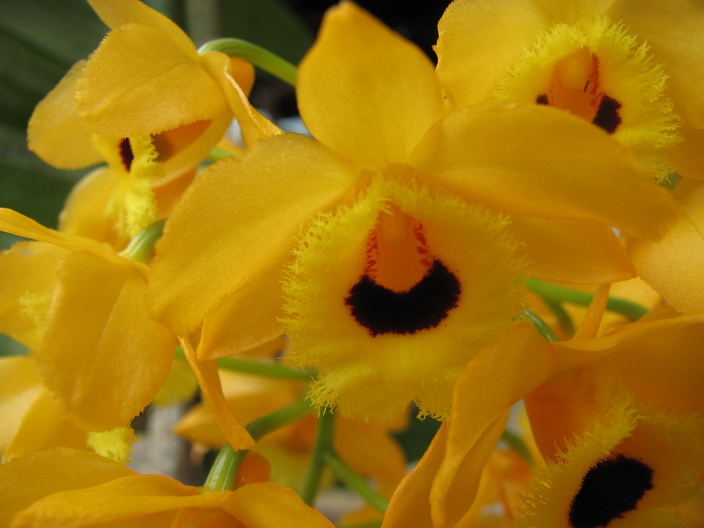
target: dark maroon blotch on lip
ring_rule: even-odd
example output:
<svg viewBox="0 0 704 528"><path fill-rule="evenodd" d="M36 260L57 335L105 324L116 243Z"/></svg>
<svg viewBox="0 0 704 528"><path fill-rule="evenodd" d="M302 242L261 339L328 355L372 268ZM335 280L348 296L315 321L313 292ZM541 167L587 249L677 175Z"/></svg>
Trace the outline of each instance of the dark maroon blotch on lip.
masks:
<svg viewBox="0 0 704 528"><path fill-rule="evenodd" d="M446 318L449 311L457 306L461 291L460 283L456 276L439 260L434 260L432 265L420 281L409 290L402 292L395 292L378 284L365 274L351 289L345 301L356 321L367 329L372 336L383 334L412 334L418 331L435 327Z"/></svg>
<svg viewBox="0 0 704 528"><path fill-rule="evenodd" d="M569 517L569 523L572 528L604 528L613 520L621 517L627 512L635 509L639 500L653 487L652 479L653 471L649 466L638 460L620 455L617 458L600 461L586 473L579 491L574 498L570 506Z"/></svg>
<svg viewBox="0 0 704 528"><path fill-rule="evenodd" d="M131 166L134 160L134 155L129 138L123 138L119 144L119 152L121 159L123 165L128 173L131 169Z"/></svg>

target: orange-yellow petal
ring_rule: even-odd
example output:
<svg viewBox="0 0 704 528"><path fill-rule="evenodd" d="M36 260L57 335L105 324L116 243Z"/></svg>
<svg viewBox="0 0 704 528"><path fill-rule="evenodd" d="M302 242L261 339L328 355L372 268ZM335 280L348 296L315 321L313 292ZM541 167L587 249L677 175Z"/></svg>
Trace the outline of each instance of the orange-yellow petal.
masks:
<svg viewBox="0 0 704 528"><path fill-rule="evenodd" d="M599 284L620 281L633 277L634 271L623 246L611 228L593 221L570 219L513 218L507 227L509 233L522 243L518 253L526 257L526 275L538 279L569 284Z"/></svg>
<svg viewBox="0 0 704 528"><path fill-rule="evenodd" d="M116 185L116 174L110 168L101 167L84 176L73 188L66 201L63 209L59 217L59 230L64 233L92 239L101 242L108 242L117 250L123 249L129 241L126 237L117 233L113 222L106 213L107 206L113 195Z"/></svg>
<svg viewBox="0 0 704 528"><path fill-rule="evenodd" d="M603 373L611 373L641 402L669 411L684 411L697 413L704 417L704 387L701 383L704 373L704 364L701 360L701 348L704 341L704 318L700 317L698 323L680 327L675 325L645 339L622 348L616 352L594 363L594 368Z"/></svg>
<svg viewBox="0 0 704 528"><path fill-rule="evenodd" d="M200 56L186 53L159 30L144 25L128 24L110 32L90 58L78 83L75 100L82 122L88 130L99 135L114 138L147 136L197 121L210 120L226 112L227 106L219 84L200 63Z"/></svg>
<svg viewBox="0 0 704 528"><path fill-rule="evenodd" d="M164 235L157 245L157 256L151 281L151 290L156 314L181 334L189 334L197 328L211 311L230 294L237 294L249 284L271 276L291 255L295 237L306 222L319 212L328 211L350 191L358 176L354 169L311 139L291 134L260 142L244 159L225 159L211 166L198 177L167 222Z"/></svg>
<svg viewBox="0 0 704 528"><path fill-rule="evenodd" d="M561 451L563 451L590 427L595 417L594 405L605 405L603 383L596 387L594 371L581 369L567 372L552 378L530 393L525 399L534 439L543 456L551 461Z"/></svg>
<svg viewBox="0 0 704 528"><path fill-rule="evenodd" d="M529 324L522 324L512 328L493 344L487 347L471 360L458 380L453 397L453 406L445 456L438 471L431 492L431 501L433 505L433 518L436 524L441 524L449 518L463 514L460 495L465 497L465 512L478 486L482 467L501 433L506 413L511 406L547 379L556 371L557 363L554 352ZM462 475L463 464L475 471ZM455 482L464 482L462 487Z"/></svg>
<svg viewBox="0 0 704 528"><path fill-rule="evenodd" d="M181 339L181 344L187 359L197 379L203 393L203 397L209 406L228 443L235 449L250 449L254 444L254 440L228 404L223 393L221 382L215 360L203 361L198 360L195 350L187 339Z"/></svg>
<svg viewBox="0 0 704 528"><path fill-rule="evenodd" d="M166 328L148 317L146 301L146 279L140 270L129 263L113 264L89 253L75 252L64 257L57 270L58 284L53 297L41 347L38 353L38 367L46 384L72 416L76 423L89 430L96 431L105 430L124 425L145 408L168 376L176 340Z"/></svg>
<svg viewBox="0 0 704 528"><path fill-rule="evenodd" d="M116 263L123 263L124 259L118 255L110 248L91 239L66 234L43 226L31 219L11 209L0 208L0 231L58 246L71 251L84 251L101 257L108 261Z"/></svg>
<svg viewBox="0 0 704 528"><path fill-rule="evenodd" d="M158 154L158 161L163 163L162 168L167 179L171 179L193 169L207 157L210 152L221 140L232 121L232 117L228 111L209 122L195 122L151 137Z"/></svg>
<svg viewBox="0 0 704 528"><path fill-rule="evenodd" d="M144 25L158 30L163 33L186 53L195 56L196 52L195 46L186 33L168 18L139 0L88 0L89 4L107 26L113 29L132 23Z"/></svg>
<svg viewBox="0 0 704 528"><path fill-rule="evenodd" d="M680 315L670 308L666 308L651 313L636 322L626 325L614 333L592 339L580 339L557 342L552 344L554 350L562 371L589 366L593 362L597 361L621 350L647 341L665 332L676 331L704 322L704 312L700 311Z"/></svg>
<svg viewBox="0 0 704 528"><path fill-rule="evenodd" d="M333 524L318 511L306 505L292 489L270 482L249 484L234 490L220 507L233 516L247 528L334 528Z"/></svg>
<svg viewBox="0 0 704 528"><path fill-rule="evenodd" d="M91 487L58 492L40 499L15 517L12 526L16 528L25 528L36 527L38 522L56 526L69 525L77 527L86 527L105 524L109 526L132 526L140 528L150 526L169 526L178 509L191 507L204 508L218 508L228 496L230 492L200 493L198 488L184 485L164 475L134 475L119 478Z"/></svg>
<svg viewBox="0 0 704 528"><path fill-rule="evenodd" d="M77 428L70 420L66 414L58 405L46 389L42 387L41 394L27 410L7 447L3 458L3 462L22 456L26 456L27 452L38 451L54 447L64 447L78 449L88 449L86 431Z"/></svg>
<svg viewBox="0 0 704 528"><path fill-rule="evenodd" d="M56 283L56 267L60 259L66 255L66 250L59 247L41 242L19 242L0 254L0 290L4 293L0 297L0 332L4 333L33 350L40 346L43 327L45 322L52 293Z"/></svg>
<svg viewBox="0 0 704 528"><path fill-rule="evenodd" d="M436 48L438 58L437 75L451 103L460 108L487 101L488 93L494 90L501 71L496 65L511 64L523 51L532 44L538 34L549 29L549 21L533 3L522 0L505 0L497 2L476 2L469 0L460 0L451 3L438 24L439 39Z"/></svg>
<svg viewBox="0 0 704 528"><path fill-rule="evenodd" d="M628 27L630 32L648 43L655 59L664 64L668 79L668 92L675 105L675 110L683 119L685 123L701 128L704 124L704 98L700 90L692 89L693 86L701 86L704 82L704 35L700 29L704 24L704 11L698 3L685 0L675 0L664 3L657 0L620 0L612 3L608 13L613 19L621 21Z"/></svg>
<svg viewBox="0 0 704 528"><path fill-rule="evenodd" d="M219 375L223 392L227 405L234 412L241 423L247 423L294 403L300 398L300 389L297 384L262 378L220 369ZM193 442L198 442L213 447L223 447L227 441L223 432L218 425L210 406L206 403L201 403L191 408L179 422L175 428L175 432ZM278 436L276 432L266 438L268 439Z"/></svg>
<svg viewBox="0 0 704 528"><path fill-rule="evenodd" d="M0 510L0 526L9 526L14 515L46 496L64 490L70 490L91 487L115 479L135 474L133 470L91 452L66 448L54 448L27 454L0 466L0 495L3 499L3 506Z"/></svg>
<svg viewBox="0 0 704 528"><path fill-rule="evenodd" d="M676 222L659 241L648 241L636 240L628 241L627 247L639 275L654 289L664 297L665 301L681 312L704 310L704 290L701 286L704 272L704 186L700 186L682 199L682 211Z"/></svg>
<svg viewBox="0 0 704 528"><path fill-rule="evenodd" d="M244 143L247 147L251 147L259 141L266 138L275 136L284 133L275 124L265 117L252 106L247 97L249 92L248 88L251 84L251 78L245 74L242 79L237 77L241 74L242 64L234 65L231 59L222 53L211 52L201 56L201 64L209 72L211 76L219 85L230 110L233 114L239 125Z"/></svg>
<svg viewBox="0 0 704 528"><path fill-rule="evenodd" d="M280 319L284 314L281 304L280 274L272 274L244 286L239 294L227 298L214 309L204 320L198 350L198 356L200 360L215 359L253 350L275 339L284 334L284 326Z"/></svg>
<svg viewBox="0 0 704 528"><path fill-rule="evenodd" d="M628 152L599 129L568 113L538 105L492 105L477 106L454 112L434 126L418 145L411 158L411 163L425 181L440 185L470 201L481 201L490 206L512 214L547 219L592 219L621 228L626 232L642 238L656 238L664 233L677 211L674 199L633 166Z"/></svg>
<svg viewBox="0 0 704 528"><path fill-rule="evenodd" d="M704 129L684 126L678 131L684 140L675 146L671 152L671 161L675 169L680 176L697 180L704 180Z"/></svg>
<svg viewBox="0 0 704 528"><path fill-rule="evenodd" d="M564 2L560 0L534 0L533 2L538 8L542 10L546 19L556 22L572 23L579 18L598 12L604 11L609 5L613 3L613 0L573 0L569 2Z"/></svg>
<svg viewBox="0 0 704 528"><path fill-rule="evenodd" d="M441 116L442 98L431 62L419 49L390 30L351 2L344 2L328 11L316 43L301 64L298 75L297 94L301 116L314 137L366 167L373 168L388 163L405 161L411 150L430 125Z"/></svg>
<svg viewBox="0 0 704 528"><path fill-rule="evenodd" d="M340 456L353 470L364 476L371 476L378 484L380 492L385 494L392 492L405 475L406 461L400 444L393 439L390 434L379 426L375 426L362 420L339 420L336 425L336 432L334 440L334 448Z"/></svg>
<svg viewBox="0 0 704 528"><path fill-rule="evenodd" d="M420 528L433 528L433 520L431 516L430 495L433 481L445 454L448 428L448 424L443 424L438 431L419 462L400 484L391 499L383 521L382 528L405 528L409 526Z"/></svg>
<svg viewBox="0 0 704 528"><path fill-rule="evenodd" d="M23 420L27 412L41 395L43 391L40 378L37 373L34 361L27 357L1 357L0 362L0 416L3 426L0 430L0 453L4 453L6 448Z"/></svg>
<svg viewBox="0 0 704 528"><path fill-rule="evenodd" d="M592 299L573 337L576 340L595 338L598 332L604 315L609 297L610 284L597 286Z"/></svg>
<svg viewBox="0 0 704 528"><path fill-rule="evenodd" d="M64 77L36 107L29 121L27 134L29 148L50 165L61 168L78 168L98 163L102 160L102 156L93 146L90 134L86 130L79 118L78 112L74 105L74 97L77 83L82 74L86 61L80 61L74 65Z"/></svg>

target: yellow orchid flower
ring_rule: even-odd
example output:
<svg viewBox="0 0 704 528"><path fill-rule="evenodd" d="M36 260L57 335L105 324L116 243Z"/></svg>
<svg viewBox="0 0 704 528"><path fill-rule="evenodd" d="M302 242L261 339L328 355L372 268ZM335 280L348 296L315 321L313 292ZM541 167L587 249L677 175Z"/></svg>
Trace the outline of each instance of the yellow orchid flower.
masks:
<svg viewBox="0 0 704 528"><path fill-rule="evenodd" d="M670 414L641 409L627 392L614 386L607 378L590 378L592 397L582 399L580 412L591 415L579 435L570 442L568 449L556 453L556 460L538 471L522 496L525 505L512 525L518 528L536 528L546 526L568 526L575 528L616 525L626 527L647 526L652 527L681 525L676 522L675 508L702 488L699 469L704 461L701 439L704 432L700 415Z"/></svg>
<svg viewBox="0 0 704 528"><path fill-rule="evenodd" d="M92 172L79 184L62 215L61 226L62 231L110 241L118 248L151 223L167 214L174 199L192 179L194 169L221 139L232 119L227 97L209 69L216 64L223 69L221 76L231 76L244 96L249 93L253 79L253 66L239 59L230 59L219 53L199 55L187 36L169 19L136 0L96 1L90 4L112 30L89 60L78 62L36 108L28 125L29 147L50 164L64 168L80 167L106 160L109 166Z"/></svg>
<svg viewBox="0 0 704 528"><path fill-rule="evenodd" d="M392 498L384 520L383 528L398 528L411 525L426 528L456 528L472 526L477 513L473 506L480 488L482 471L491 457L504 429L511 406L549 377L557 366L557 358L549 345L527 323L510 328L501 338L472 358L458 379L453 396L451 419L442 425L422 459L401 484ZM488 377L493 381L489 385L484 382Z"/></svg>
<svg viewBox="0 0 704 528"><path fill-rule="evenodd" d="M19 284L26 284L28 279L21 279L27 270L39 269L40 277L55 274L53 287L39 293L49 296L37 310L42 321L40 343L36 350L37 367L46 385L69 413L76 424L89 431L107 430L126 424L146 406L164 381L169 372L176 340L169 330L147 315L146 292L148 269L145 264L119 255L110 248L92 240L66 234L45 228L14 211L3 208L0 212L0 230L41 241L44 245L27 243L20 251L13 251L12 265L7 268L8 278L15 277ZM43 261L45 244L55 245L62 250L58 259ZM23 261L29 262L31 267L23 266Z"/></svg>
<svg viewBox="0 0 704 528"><path fill-rule="evenodd" d="M198 122L211 121L230 111L222 80L226 74L237 79L242 90L247 92L251 86L253 73L251 65L216 52L199 55L193 42L175 23L137 0L89 0L90 5L111 30L88 61L76 86L75 102L82 124L92 133L113 138L149 136Z"/></svg>
<svg viewBox="0 0 704 528"><path fill-rule="evenodd" d="M535 439L544 457L554 457L556 447L565 450L571 438L579 434L591 413L583 404L591 397L593 390L589 380L610 376L631 393L640 406L649 406L665 412L683 411L704 416L704 391L697 380L704 373L696 351L704 338L704 315L700 312L680 315L670 308L660 308L636 322L622 327L610 334L592 338L577 339L551 344L560 364L554 376L525 397Z"/></svg>
<svg viewBox="0 0 704 528"><path fill-rule="evenodd" d="M503 430L507 414L512 405L525 397L535 441L546 460L553 460L588 433L599 414L595 409L595 381L608 378L629 393L628 402L635 401L637 409L648 409L647 415L675 416L664 420L678 422L676 415L704 417L701 362L697 352L704 335L703 312L681 315L670 309L661 309L635 323L621 327L612 334L595 337L604 305L593 307L583 323L592 333L583 330L577 339L549 344L527 325L518 325L473 358L458 379L454 394L451 419L442 428L417 466L401 484L392 499L384 523L384 528L407 526L411 519L419 519L417 526L450 527L469 526L476 513L472 506L480 483L481 473L490 457ZM666 506L671 508L684 499L686 493ZM491 384L482 383L487 377L493 380ZM694 423L687 417L683 423Z"/></svg>
<svg viewBox="0 0 704 528"><path fill-rule="evenodd" d="M530 0L507 0L488 4L471 0L456 0L448 8L439 24L438 57L438 74L451 104L464 107L490 98L551 105L565 110L595 124L619 140L637 155L641 164L659 178L665 178L674 161L667 159L668 149L682 140L676 130L682 122L687 128L686 141L704 124L704 97L689 88L703 77L700 27L704 20L701 10L685 1L663 3L655 1L608 0L592 2L565 2ZM693 142L681 152L677 164L685 163L702 148Z"/></svg>
<svg viewBox="0 0 704 528"><path fill-rule="evenodd" d="M292 490L270 482L248 484L234 491L204 492L198 488L187 486L164 475L139 475L127 467L89 452L66 449L53 449L35 453L0 466L0 487L3 505L0 509L0 524L11 528L32 527L44 524L58 526L69 525L79 527L97 525L116 528L121 526L166 528L207 527L264 528L282 527L333 528L332 524L317 511L307 506Z"/></svg>
<svg viewBox="0 0 704 528"><path fill-rule="evenodd" d="M415 401L422 413L441 418L448 416L450 395L456 378L469 357L510 326L521 315L521 292L515 278L521 274L520 261L513 256L514 243L501 232L501 223L480 208L470 209L456 201L384 181L378 195L375 182L353 209L339 208L335 215L315 221L304 238L284 287L289 315L285 320L291 348L286 360L300 367L315 367L322 376L312 384L310 397L317 406L339 405L344 415L392 418L406 409L409 401ZM333 280L320 280L335 269Z"/></svg>
<svg viewBox="0 0 704 528"><path fill-rule="evenodd" d="M324 368L314 397L320 405L339 405L348 412L390 414L404 407L409 399L421 399L424 412L447 417L452 382L471 355L513 324L521 301L513 279L521 260L510 256L515 245L502 231L505 221L485 210L513 215L511 227L531 258L525 274L594 283L629 277L633 273L610 226L644 237L658 237L674 210L674 200L631 165L625 150L598 130L565 113L539 106L477 106L445 115L441 90L431 63L420 51L348 1L329 12L317 43L301 64L298 77L298 99L303 120L318 141L288 133L258 142L242 160L221 160L203 172L169 219L157 251L151 287L156 315L180 335L226 327L232 354L283 334L280 282L285 279L294 362ZM373 307L382 296L406 306L390 317ZM481 302L470 300L481 291L480 275L508 296L484 295ZM572 257L568 266L554 265L551 259L563 249ZM487 308L479 318L459 321L473 310ZM323 328L327 335L312 335L299 345L295 340ZM200 348L200 358L211 358L207 349ZM319 293L326 302L316 305L312 302ZM593 255L607 255L593 266ZM409 355L406 372L400 358ZM373 399L384 392L390 399ZM431 291L428 301L420 293Z"/></svg>

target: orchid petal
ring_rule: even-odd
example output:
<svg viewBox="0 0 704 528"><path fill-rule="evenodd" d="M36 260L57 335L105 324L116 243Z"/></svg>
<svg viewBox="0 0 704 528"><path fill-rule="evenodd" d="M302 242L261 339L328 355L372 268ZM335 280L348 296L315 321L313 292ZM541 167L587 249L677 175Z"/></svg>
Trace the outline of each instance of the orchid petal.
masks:
<svg viewBox="0 0 704 528"><path fill-rule="evenodd" d="M230 294L235 294L253 282L265 278L290 258L296 236L303 225L319 212L329 210L349 192L358 175L351 167L310 139L288 133L260 143L242 160L226 159L211 166L198 177L166 224L164 236L157 245L157 258L150 283L156 313L181 334L186 335L194 331L211 311Z"/></svg>
<svg viewBox="0 0 704 528"><path fill-rule="evenodd" d="M411 158L411 163L423 179L456 193L469 201L479 201L511 214L548 219L588 219L600 221L639 237L654 239L663 234L676 214L677 208L673 198L632 165L628 152L601 130L565 112L539 105L510 105L482 105L454 112L434 126L418 145Z"/></svg>
<svg viewBox="0 0 704 528"><path fill-rule="evenodd" d="M317 139L366 167L373 168L387 163L402 162L429 126L441 116L442 98L431 62L419 49L390 30L351 2L344 2L329 11L324 20L321 32L315 44L300 66L297 84L297 93L301 115L307 127Z"/></svg>
<svg viewBox="0 0 704 528"><path fill-rule="evenodd" d="M51 391L71 414L76 423L88 430L101 431L124 425L145 408L168 376L176 340L166 328L148 317L146 301L146 280L141 271L125 260L121 265L108 262L89 253L75 252L64 257L57 269L58 284L52 300L40 350L37 354L39 371Z"/></svg>

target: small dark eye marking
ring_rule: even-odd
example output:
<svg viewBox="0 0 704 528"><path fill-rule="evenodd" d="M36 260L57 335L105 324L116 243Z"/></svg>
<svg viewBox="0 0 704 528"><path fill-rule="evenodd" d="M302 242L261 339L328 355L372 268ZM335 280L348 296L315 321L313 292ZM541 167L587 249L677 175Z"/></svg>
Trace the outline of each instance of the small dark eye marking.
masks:
<svg viewBox="0 0 704 528"><path fill-rule="evenodd" d="M613 520L622 517L624 513L635 509L639 500L653 487L652 479L653 471L650 467L638 460L620 455L614 459L601 461L589 470L582 481L582 486L570 505L569 520L571 528L604 528Z"/></svg>
<svg viewBox="0 0 704 528"><path fill-rule="evenodd" d="M592 123L600 127L610 134L614 133L622 121L618 111L621 107L621 103L611 97L604 95L601 100L596 115L592 121Z"/></svg>
<svg viewBox="0 0 704 528"><path fill-rule="evenodd" d="M121 159L123 165L128 173L131 169L131 166L134 160L134 155L129 138L123 138L119 144L119 152Z"/></svg>
<svg viewBox="0 0 704 528"><path fill-rule="evenodd" d="M358 323L366 328L373 337L382 334L413 334L418 331L436 327L458 303L461 291L460 280L437 258L421 280L408 291L395 292L378 284L365 274L351 289L344 303L350 307L352 315Z"/></svg>
<svg viewBox="0 0 704 528"><path fill-rule="evenodd" d="M540 94L536 99L536 103L538 104L549 105L548 95L546 94Z"/></svg>

